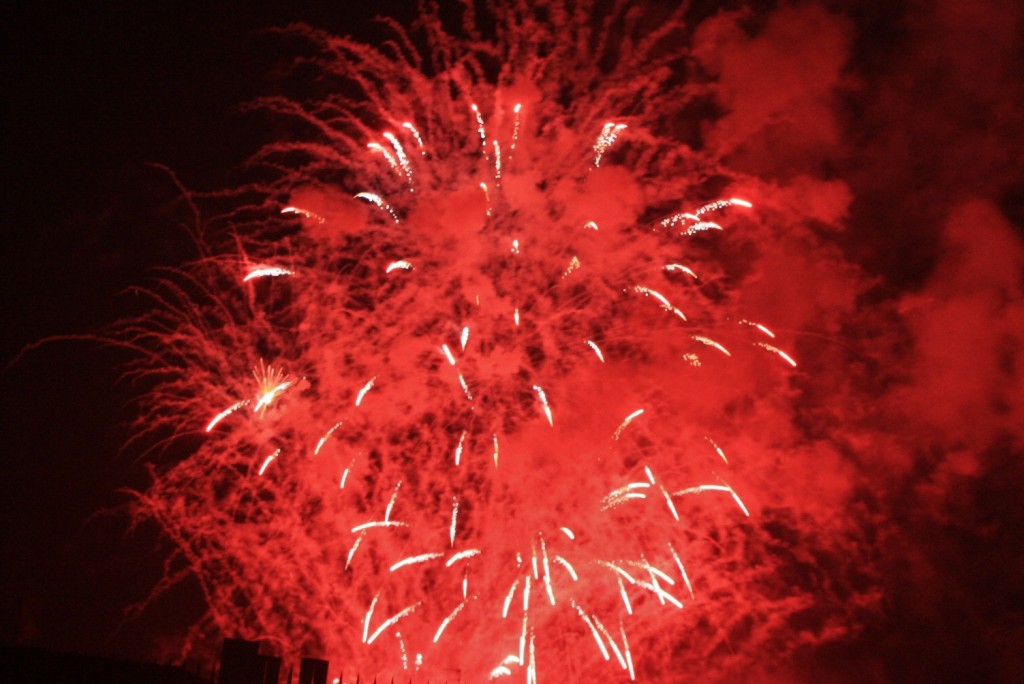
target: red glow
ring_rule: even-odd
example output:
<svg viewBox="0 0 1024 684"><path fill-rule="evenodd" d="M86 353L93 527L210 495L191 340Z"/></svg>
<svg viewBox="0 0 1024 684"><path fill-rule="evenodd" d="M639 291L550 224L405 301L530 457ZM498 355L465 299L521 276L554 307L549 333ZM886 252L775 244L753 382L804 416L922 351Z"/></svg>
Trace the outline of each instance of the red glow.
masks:
<svg viewBox="0 0 1024 684"><path fill-rule="evenodd" d="M772 639L773 621L801 603L757 595L757 510L772 499L755 491L772 474L743 463L757 445L756 427L776 419L794 359L762 341L769 328L746 321L737 263L723 263L717 250L730 231L746 231L749 243L771 232L748 201L717 196L771 194L709 152L698 152L659 132L656 125L702 92L680 90L657 63L684 41L684 24L671 16L649 41L622 48L611 73L598 73L586 38L575 44L524 17L499 11L499 48L509 61L492 83L470 45L428 23L424 39L445 58L433 77L389 51L300 31L326 57L325 72L361 84L363 97L310 106L269 103L314 125L326 139L301 146L302 164L293 145L268 146L264 156L293 163L265 199L264 234L295 234L274 244L243 234L244 252L269 262L285 250L287 265L252 269L243 287L222 287L240 257L229 248L200 265L197 277L217 293L213 303L182 297L170 311L179 324L139 370L162 378L147 406L146 425L210 433L188 458L159 466L153 486L139 496L139 517L155 519L186 556L205 593L210 613L192 634L197 641L219 632L266 639L285 654L320 653L360 672L460 670L466 682L497 676L567 682L589 674L611 682L715 658L739 623L757 622L759 639ZM339 188L323 170L344 163L360 186ZM543 30L552 52L543 61L529 50ZM712 194L710 178L729 180ZM765 349L790 364L770 364ZM582 28L595 20L568 16Z"/></svg>

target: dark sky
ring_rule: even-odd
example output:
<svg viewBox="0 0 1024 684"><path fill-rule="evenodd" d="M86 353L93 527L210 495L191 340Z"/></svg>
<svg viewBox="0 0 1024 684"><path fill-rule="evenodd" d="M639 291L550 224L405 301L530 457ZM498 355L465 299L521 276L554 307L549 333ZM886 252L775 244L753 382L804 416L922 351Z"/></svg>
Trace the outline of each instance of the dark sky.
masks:
<svg viewBox="0 0 1024 684"><path fill-rule="evenodd" d="M844 226L819 232L813 254L829 256L813 304L844 312L828 335L855 336L852 346L875 348L873 384L839 399L862 407L841 431L864 436L842 440L853 453L835 476L851 472L873 496L861 522L879 526L877 558L884 609L862 636L817 656L864 670L873 681L1012 681L1024 673L1024 663L1011 645L1024 643L1024 514L1020 503L1024 474L1024 159L1024 10L1013 0L865 3L759 3L747 34L725 20L707 23L701 36L706 68L722 82L719 104L726 113L706 134L737 167L794 188L802 174L813 178L820 223ZM212 190L230 184L237 166L273 133L259 118L240 113L237 106L274 88L278 58L258 30L299 20L337 33L364 32L371 12L325 1L275 4L113 3L65 10L62 3L20 3L4 12L3 127L5 166L0 365L8 365L26 345L53 336L89 334L133 310L129 286L145 282L157 266L174 265L193 256L180 222L188 220L168 174L150 164L168 166L189 187ZM195 617L196 599L185 585L177 601L166 601L118 630L125 607L143 599L158 577L167 546L150 528L129 533L114 490L146 481L136 453L122 453L132 388L117 381L123 353L91 342L52 341L22 356L3 373L0 589L3 641L130 656L166 655L156 625L183 623ZM375 12L401 14L403 2L376 3ZM811 315L792 310L793 325L806 324ZM782 112L788 124L765 130ZM752 65L773 63L770 75Z"/></svg>
<svg viewBox="0 0 1024 684"><path fill-rule="evenodd" d="M103 3L92 7L43 2L11 6L4 13L4 130L6 226L4 230L2 307L5 320L0 358L5 366L27 345L51 336L90 334L124 316L133 306L125 288L146 283L156 266L174 266L195 257L180 223L187 220L171 177L151 163L172 169L193 188L211 189L230 184L231 173L268 133L238 112L238 105L266 92L264 78L277 61L260 49L268 43L259 31L300 20L344 34L403 3L380 3L378 9L345 9L333 2L267 3ZM164 551L150 531L128 534L115 489L145 483L145 472L133 456L121 454L133 391L117 379L124 354L94 343L59 341L28 354L4 372L3 433L6 454L3 467L2 639L79 651L148 655L151 637L137 625L115 633L125 606L144 598L159 575Z"/></svg>

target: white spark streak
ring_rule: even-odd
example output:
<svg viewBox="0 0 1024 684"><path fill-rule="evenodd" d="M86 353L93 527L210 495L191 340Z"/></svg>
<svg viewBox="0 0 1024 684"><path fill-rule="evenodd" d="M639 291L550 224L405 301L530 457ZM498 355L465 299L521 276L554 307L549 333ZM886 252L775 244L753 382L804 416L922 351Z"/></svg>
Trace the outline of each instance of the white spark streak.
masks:
<svg viewBox="0 0 1024 684"><path fill-rule="evenodd" d="M631 584L637 584L637 580L625 570L618 565L609 561L599 560L598 559L597 564L608 568L619 574Z"/></svg>
<svg viewBox="0 0 1024 684"><path fill-rule="evenodd" d="M375 595L372 600L364 619L362 642L367 643L369 623L379 597L379 595Z"/></svg>
<svg viewBox="0 0 1024 684"><path fill-rule="evenodd" d="M294 206L287 206L281 210L281 214L297 214L309 219L315 218L321 224L325 222L325 219L321 216L308 210Z"/></svg>
<svg viewBox="0 0 1024 684"><path fill-rule="evenodd" d="M623 625L620 620L620 633L623 644L623 648L625 655L631 680L635 681L635 673L627 638Z"/></svg>
<svg viewBox="0 0 1024 684"><path fill-rule="evenodd" d="M749 517L750 515L749 511L733 488L727 485L698 485L698 486L687 488L674 493L673 496L680 496L690 494L698 494L707 491L720 491L729 493L746 516Z"/></svg>
<svg viewBox="0 0 1024 684"><path fill-rule="evenodd" d="M280 455L281 449L279 448L272 453L268 456L266 458L260 468L257 475L262 476L269 465L274 460Z"/></svg>
<svg viewBox="0 0 1024 684"><path fill-rule="evenodd" d="M563 566L570 575L574 581L578 581L578 576L576 571L569 561L562 557L556 555L553 560Z"/></svg>
<svg viewBox="0 0 1024 684"><path fill-rule="evenodd" d="M534 385L533 388L543 406L543 410L547 419L549 426L553 427L553 415L545 393L542 387L538 385Z"/></svg>
<svg viewBox="0 0 1024 684"><path fill-rule="evenodd" d="M460 385L465 395L469 401L473 401L473 396L468 384L465 378L461 372L458 375Z"/></svg>
<svg viewBox="0 0 1024 684"><path fill-rule="evenodd" d="M464 444L467 433L467 431L463 430L460 436L458 444L455 451L454 457L455 465L458 466L460 465L461 457L463 452Z"/></svg>
<svg viewBox="0 0 1024 684"><path fill-rule="evenodd" d="M667 264L664 268L665 271L672 272L678 271L686 274L695 279L698 279L696 273L689 268L685 266L678 264L674 263L672 264Z"/></svg>
<svg viewBox="0 0 1024 684"><path fill-rule="evenodd" d="M543 538L541 538L542 557L544 576L543 574L546 592L549 598L550 605L554 606L556 602L550 575L550 566L548 556L546 549L546 545Z"/></svg>
<svg viewBox="0 0 1024 684"><path fill-rule="evenodd" d="M776 336L772 331L762 324L753 321L745 320L741 320L740 324L754 327L769 337L774 339Z"/></svg>
<svg viewBox="0 0 1024 684"><path fill-rule="evenodd" d="M615 141L618 135L623 129L628 127L624 124L617 124L613 122L606 122L593 147L595 155L593 164L595 168L600 167L603 156L608 149Z"/></svg>
<svg viewBox="0 0 1024 684"><path fill-rule="evenodd" d="M419 132L413 124L409 122L403 122L402 127L410 131L417 143L422 155L426 157L426 151L424 148L424 142Z"/></svg>
<svg viewBox="0 0 1024 684"><path fill-rule="evenodd" d="M674 560L678 567L682 578L687 587L688 590L691 595L691 598L695 598L695 596L692 585L684 566L678 554L670 542L668 547Z"/></svg>
<svg viewBox="0 0 1024 684"><path fill-rule="evenodd" d="M701 232L712 230L723 230L723 228L717 223L706 221L699 221L689 226L682 234L688 236Z"/></svg>
<svg viewBox="0 0 1024 684"><path fill-rule="evenodd" d="M217 414L209 423L205 428L205 432L209 432L225 418L236 411L248 405L251 402L248 400L243 400L237 402L231 406Z"/></svg>
<svg viewBox="0 0 1024 684"><path fill-rule="evenodd" d="M482 553L481 549L468 549L459 552L453 555L446 561L445 566L450 567L459 561L474 557Z"/></svg>
<svg viewBox="0 0 1024 684"><path fill-rule="evenodd" d="M343 423L339 421L326 432L319 440L314 450L314 455L318 455L320 451L330 437Z"/></svg>
<svg viewBox="0 0 1024 684"><path fill-rule="evenodd" d="M794 368L798 365L795 360L782 350L774 346L757 341L756 346L763 348L771 352L776 354Z"/></svg>
<svg viewBox="0 0 1024 684"><path fill-rule="evenodd" d="M365 535L365 532L360 532L360 533L353 545L350 549L347 558L346 562L345 569L348 569L355 554ZM365 632L364 634L364 641L365 639Z"/></svg>
<svg viewBox="0 0 1024 684"><path fill-rule="evenodd" d="M441 350L445 356L451 366L456 366L456 360L447 344L442 344Z"/></svg>
<svg viewBox="0 0 1024 684"><path fill-rule="evenodd" d="M576 603L574 599L570 599L571 604L589 628L605 660L610 660L610 655L601 638L600 632L597 629L591 619L579 604Z"/></svg>
<svg viewBox="0 0 1024 684"><path fill-rule="evenodd" d="M506 596L503 607L502 614L502 619L507 618L509 608L512 600L514 596L515 591L518 586L519 580L518 578L514 580Z"/></svg>
<svg viewBox="0 0 1024 684"><path fill-rule="evenodd" d="M396 483L394 491L385 509L384 522L390 521L390 517L397 499L397 498L402 482L398 481Z"/></svg>
<svg viewBox="0 0 1024 684"><path fill-rule="evenodd" d="M408 557L400 560L392 565L389 570L393 572L400 568L415 564L423 563L443 556L445 554L436 552L434 553L426 553Z"/></svg>
<svg viewBox="0 0 1024 684"><path fill-rule="evenodd" d="M371 521L351 528L351 533L361 532L365 530L376 528L389 528L406 527L409 525L405 522L393 521Z"/></svg>
<svg viewBox="0 0 1024 684"><path fill-rule="evenodd" d="M516 148L518 140L520 127L520 119L519 115L522 108L522 103L518 103L513 107L514 117L514 121L512 137L510 147L510 160L511 158L511 154Z"/></svg>
<svg viewBox="0 0 1024 684"><path fill-rule="evenodd" d="M380 196L374 193L368 192L362 192L355 194L355 198L365 200L375 205L379 208L387 212L392 218L396 224L400 223L400 219L394 209Z"/></svg>
<svg viewBox="0 0 1024 684"><path fill-rule="evenodd" d="M247 282L253 279L267 277L278 277L294 275L294 271L282 267L272 266L260 266L249 271L247 275L243 278L243 282Z"/></svg>
<svg viewBox="0 0 1024 684"><path fill-rule="evenodd" d="M624 585L621 578L617 578L618 583L620 590L620 595L626 608L627 614L631 615L633 614L633 610L631 605Z"/></svg>
<svg viewBox="0 0 1024 684"><path fill-rule="evenodd" d="M717 443L709 437L705 436L705 439L712 445L716 452L723 461L728 465L729 463L725 453Z"/></svg>
<svg viewBox="0 0 1024 684"><path fill-rule="evenodd" d="M433 643L437 643L445 630L452 620L462 611L469 601L468 597L462 601L441 623L433 638Z"/></svg>
<svg viewBox="0 0 1024 684"><path fill-rule="evenodd" d="M485 157L487 152L486 142L487 138L484 120L478 107L474 102L470 106L474 114L478 128L478 133L481 140L482 147Z"/></svg>
<svg viewBox="0 0 1024 684"><path fill-rule="evenodd" d="M417 609L421 605L421 601L407 607L384 622L377 629L369 638L365 643L368 644L372 644L373 642L379 635L402 619L406 617Z"/></svg>
<svg viewBox="0 0 1024 684"><path fill-rule="evenodd" d="M394 149L400 168L410 188L411 192L413 188L413 176L412 169L404 149L400 141L391 132L386 132L382 134L391 144Z"/></svg>
<svg viewBox="0 0 1024 684"><path fill-rule="evenodd" d="M636 410L627 416L614 432L613 437L615 440L619 440L622 433L629 424L634 420L644 413L645 410L641 408Z"/></svg>
<svg viewBox="0 0 1024 684"><path fill-rule="evenodd" d="M704 336L694 335L690 337L696 341L714 348L718 350L727 356L731 356L731 353L727 349L717 342Z"/></svg>
<svg viewBox="0 0 1024 684"><path fill-rule="evenodd" d="M457 520L459 507L458 498L453 497L452 509L450 527L450 546L453 547L456 534Z"/></svg>
<svg viewBox="0 0 1024 684"><path fill-rule="evenodd" d="M390 274L392 272L399 269L404 270L412 270L414 267L412 263L406 260L397 260L390 263L386 268L386 273Z"/></svg>
<svg viewBox="0 0 1024 684"><path fill-rule="evenodd" d="M655 298L661 305L663 309L670 312L679 317L685 323L688 319L680 310L673 306L667 298L659 292L641 285L637 285L632 289L637 293Z"/></svg>
<svg viewBox="0 0 1024 684"><path fill-rule="evenodd" d="M354 465L354 459L351 460L349 465L344 470L340 482L340 489L344 489L346 485L346 482L351 470Z"/></svg>
<svg viewBox="0 0 1024 684"><path fill-rule="evenodd" d="M592 618L595 624L602 634L607 640L609 645L623 669L627 669L626 663L621 652L618 648L613 639L608 631L597 617L596 615L592 615Z"/></svg>
<svg viewBox="0 0 1024 684"><path fill-rule="evenodd" d="M373 388L377 376L374 376L361 388L357 394L355 401L355 406L360 406L364 398L369 391Z"/></svg>

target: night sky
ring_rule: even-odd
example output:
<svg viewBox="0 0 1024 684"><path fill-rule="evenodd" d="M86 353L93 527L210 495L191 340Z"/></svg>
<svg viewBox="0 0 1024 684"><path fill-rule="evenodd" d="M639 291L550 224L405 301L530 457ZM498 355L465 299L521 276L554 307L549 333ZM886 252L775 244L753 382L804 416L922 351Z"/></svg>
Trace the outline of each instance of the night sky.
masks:
<svg viewBox="0 0 1024 684"><path fill-rule="evenodd" d="M720 85L717 117L701 134L735 167L788 189L779 201L809 204L822 225L797 253L768 255L777 271L803 275L762 293L782 328L800 331L799 346L819 375L805 391L830 396L843 422L807 428L832 446L826 457L803 462L815 475L794 474L795 486L827 483L838 513L848 512L852 537L865 540L881 607L833 643L813 647L796 671L808 681L1022 681L1024 675L1024 355L1024 7L1014 1L753 3L743 28L701 4L696 53ZM326 2L269 3L112 3L69 10L54 2L21 3L3 13L5 206L0 364L3 370L0 587L3 642L142 658L172 658L184 629L202 610L198 591L187 582L138 616L131 610L159 579L170 544L147 525L130 531L119 488L145 486L144 455L127 448L133 388L118 379L126 353L90 340L54 340L18 354L43 339L94 334L141 306L129 288L194 256L183 224L190 220L168 168L186 187L212 191L237 182L239 164L275 135L274 122L241 110L244 103L285 87L286 50L260 30L299 21L337 33L377 38L367 20L377 12L408 19L410 11L399 1L357 10ZM818 341L829 352L807 352Z"/></svg>

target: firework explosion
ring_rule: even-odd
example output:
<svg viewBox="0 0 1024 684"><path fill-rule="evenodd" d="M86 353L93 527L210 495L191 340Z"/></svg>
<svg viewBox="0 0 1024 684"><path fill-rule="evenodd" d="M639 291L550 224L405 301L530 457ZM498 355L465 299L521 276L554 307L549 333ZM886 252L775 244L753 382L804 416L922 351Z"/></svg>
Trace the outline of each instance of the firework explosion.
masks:
<svg viewBox="0 0 1024 684"><path fill-rule="evenodd" d="M283 32L301 41L327 95L312 102L270 98L258 104L300 123L302 138L265 147L257 161L279 174L270 182L243 189L261 200L229 215L230 241L203 235L204 259L155 291L160 307L125 330L133 346L146 352L132 372L155 383L143 401L142 436L181 446L153 466L154 484L137 496L139 518L157 520L202 588L210 611L191 639L226 633L267 640L283 654L322 653L354 672L461 672L467 682L500 677L568 682L599 671L603 679L651 679L671 665L722 655L729 639L750 638L750 615L735 615L714 626L688 618L690 604L742 605L737 569L753 546L741 458L729 448L743 430L734 407L775 392L796 364L778 338L739 302L743 247L761 231L755 198L764 185L728 172L719 161L680 140L679 126L699 113L711 86L692 78L682 11L669 16L554 2L542 12L525 4L480 19L466 6L457 30L428 10L410 33L388 22L394 39L377 48L296 26Z"/></svg>

